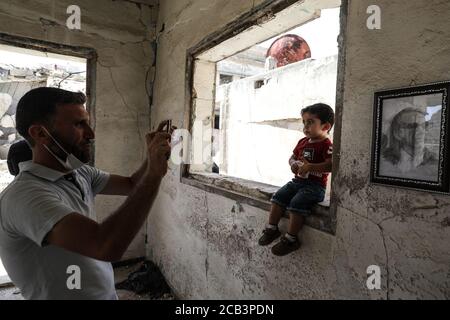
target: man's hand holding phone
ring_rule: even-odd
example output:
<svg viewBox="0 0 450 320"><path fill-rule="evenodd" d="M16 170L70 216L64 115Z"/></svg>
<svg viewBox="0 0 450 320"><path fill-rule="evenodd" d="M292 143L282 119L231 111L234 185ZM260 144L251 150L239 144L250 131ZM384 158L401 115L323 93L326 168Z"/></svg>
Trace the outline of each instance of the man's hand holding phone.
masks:
<svg viewBox="0 0 450 320"><path fill-rule="evenodd" d="M157 130L146 135L147 148L148 152L147 171L147 175L151 178L162 179L167 172L168 166L168 159L170 158L171 146L170 142L172 133L177 128L171 125L171 120L165 120L159 124Z"/></svg>

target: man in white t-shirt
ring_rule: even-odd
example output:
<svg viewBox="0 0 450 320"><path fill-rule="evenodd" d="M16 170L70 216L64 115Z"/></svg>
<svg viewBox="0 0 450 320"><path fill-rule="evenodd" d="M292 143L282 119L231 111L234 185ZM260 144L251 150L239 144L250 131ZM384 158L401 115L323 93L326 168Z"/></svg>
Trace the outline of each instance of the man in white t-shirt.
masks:
<svg viewBox="0 0 450 320"><path fill-rule="evenodd" d="M20 163L20 172L14 180L0 195L0 256L10 278L26 299L117 299L111 262L119 260L143 224L157 195L160 184L167 171L171 134L162 131L167 122L161 123L156 131L146 135L147 159L140 168L130 177L109 174L88 165L94 133L89 124L89 116L84 107L86 95L55 88L37 88L26 93L19 102L16 115L16 127L19 134L26 139L32 149L33 160ZM96 222L94 207L94 197L99 194L128 196L125 202L101 223Z"/></svg>

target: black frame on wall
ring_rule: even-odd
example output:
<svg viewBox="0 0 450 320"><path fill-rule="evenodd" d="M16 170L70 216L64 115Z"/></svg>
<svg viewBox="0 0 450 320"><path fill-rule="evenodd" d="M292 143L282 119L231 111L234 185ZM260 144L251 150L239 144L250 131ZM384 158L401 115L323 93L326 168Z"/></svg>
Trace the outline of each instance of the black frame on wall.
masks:
<svg viewBox="0 0 450 320"><path fill-rule="evenodd" d="M376 92L374 98L374 111L372 149L370 183L446 194L450 194L450 168L448 164L450 159L450 120L449 105L450 81L439 82L403 88L386 90ZM415 104L415 99L419 99L420 105Z"/></svg>

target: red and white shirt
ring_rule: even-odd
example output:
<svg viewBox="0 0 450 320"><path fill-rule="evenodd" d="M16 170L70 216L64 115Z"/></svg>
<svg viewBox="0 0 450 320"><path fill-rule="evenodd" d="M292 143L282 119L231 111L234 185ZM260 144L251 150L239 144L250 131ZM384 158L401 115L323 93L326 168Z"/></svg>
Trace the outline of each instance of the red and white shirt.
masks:
<svg viewBox="0 0 450 320"><path fill-rule="evenodd" d="M326 159L332 158L333 147L332 143L329 138L323 140L318 142L310 142L309 138L305 137L299 141L293 152L295 159L301 161L305 159L309 162L316 164L325 162ZM326 189L329 173L310 172L308 178L308 179L319 183Z"/></svg>

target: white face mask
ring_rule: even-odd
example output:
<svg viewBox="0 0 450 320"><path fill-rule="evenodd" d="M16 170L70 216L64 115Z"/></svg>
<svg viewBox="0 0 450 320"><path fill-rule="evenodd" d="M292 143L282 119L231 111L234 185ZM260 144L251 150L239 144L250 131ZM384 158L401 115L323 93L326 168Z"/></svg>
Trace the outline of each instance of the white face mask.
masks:
<svg viewBox="0 0 450 320"><path fill-rule="evenodd" d="M47 133L52 139L56 144L67 156L65 161L60 158L45 145L44 146L51 155L63 166L66 170L71 171L81 168L84 164L84 163L71 153L68 153L56 140L49 132L45 127L43 127Z"/></svg>

